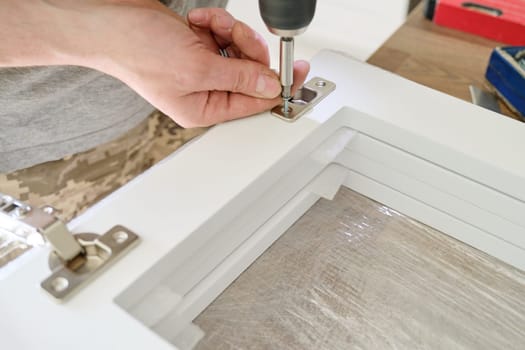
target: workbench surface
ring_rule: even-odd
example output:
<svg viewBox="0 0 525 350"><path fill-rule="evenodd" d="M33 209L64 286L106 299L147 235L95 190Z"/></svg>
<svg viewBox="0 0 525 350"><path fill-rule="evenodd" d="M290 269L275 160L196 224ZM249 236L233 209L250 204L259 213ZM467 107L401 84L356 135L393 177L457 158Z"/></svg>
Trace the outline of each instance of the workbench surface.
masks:
<svg viewBox="0 0 525 350"><path fill-rule="evenodd" d="M423 4L419 4L411 13L406 22L366 61L372 64L424 85L438 90L467 101L471 101L468 85L476 85L480 87L487 88L484 75L493 48L504 44L477 36L451 29L439 26L426 19L423 14ZM500 103L503 113L518 120L517 115L509 110L506 106Z"/></svg>

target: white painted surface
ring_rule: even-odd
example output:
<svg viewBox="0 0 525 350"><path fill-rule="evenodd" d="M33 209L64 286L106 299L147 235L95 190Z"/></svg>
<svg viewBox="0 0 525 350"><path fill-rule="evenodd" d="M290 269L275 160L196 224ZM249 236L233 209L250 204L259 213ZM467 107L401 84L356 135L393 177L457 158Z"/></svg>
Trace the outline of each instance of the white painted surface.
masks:
<svg viewBox="0 0 525 350"><path fill-rule="evenodd" d="M525 200L525 186L521 186L525 172L525 162L520 161L525 143L525 124L510 118L504 118L499 114L423 86L378 68L328 52L322 52L314 58L312 63L316 68L313 73L338 83L338 88L307 117L323 123L342 106L348 106L409 132L416 134L437 144L478 161L477 164L458 162L458 157L442 157L443 164L469 177ZM389 134L387 127L382 130L373 130L377 138L388 140L393 144L401 146L407 142L402 135ZM418 150L421 158L438 156L438 150L429 148ZM506 172L513 178L512 183L504 183L499 176L498 172ZM481 163L494 169L496 173L488 174L480 169ZM418 144L404 146L418 149ZM325 63L329 58L330 64Z"/></svg>
<svg viewBox="0 0 525 350"><path fill-rule="evenodd" d="M306 33L296 37L295 52L296 58L309 60L319 51L325 49L332 49L344 52L360 60L366 60L405 20L408 7L408 0L318 0L315 16ZM268 41L271 54L272 67L278 67L279 47L279 37L269 33L259 13L258 0L229 0L227 9L237 18L248 24L262 35Z"/></svg>
<svg viewBox="0 0 525 350"><path fill-rule="evenodd" d="M266 114L216 127L186 148L111 196L71 225L75 232L102 232L116 224L127 226L142 236L142 242L124 258L63 305L54 304L39 288L39 284L48 274L46 255L42 252L21 269L0 282L0 331L6 348L33 349L45 344L46 348L65 349L74 343L77 349L110 348L171 348L167 343L115 304L113 300L135 281L140 280L133 290L127 290L118 301L130 308L156 287L169 286L174 303L160 321L151 314L145 315L160 334L188 321L256 256L259 251L287 228L291 220L310 206L318 195L330 195L334 190L333 180L394 202L416 216L442 225L448 234L471 233L466 239L476 239L476 229L462 211L450 217L446 200L442 208L430 208L433 196L426 198L423 190L405 194L386 185L398 186L386 175L381 179L362 162L345 178L339 170L319 175L325 180L317 180L320 171L353 147L360 135L366 135L401 153L400 157L411 156L461 178L450 180L452 189L441 188L438 169L425 175L424 168L401 167L395 170L403 172L413 181L424 182L439 194L465 196L464 205L491 213L495 220L503 220L517 229L512 234L506 230L491 238L501 243L498 254L506 254L503 239L513 244L518 253L523 220L520 215L525 197L525 166L518 151L525 149L525 125L418 85L360 62L325 51L314 59L312 73L334 81L338 84L337 90L305 117L293 124L283 122ZM365 143L356 143L368 157L379 155L377 159L387 169L390 152L384 156ZM232 252L223 257L222 264L208 263L209 256L198 255L208 249ZM239 246L222 237L230 230L250 239ZM490 237L485 229L495 222L488 219L486 227L477 233ZM525 255L512 253L518 263L525 261ZM264 221L251 228L249 218ZM85 338L86 330L93 330L98 336ZM343 110L332 118L343 105L356 108ZM486 198L499 199L497 206ZM285 192L294 186L296 194ZM168 340L177 336L164 333ZM464 191L462 181L468 184ZM154 265L159 260L165 264Z"/></svg>

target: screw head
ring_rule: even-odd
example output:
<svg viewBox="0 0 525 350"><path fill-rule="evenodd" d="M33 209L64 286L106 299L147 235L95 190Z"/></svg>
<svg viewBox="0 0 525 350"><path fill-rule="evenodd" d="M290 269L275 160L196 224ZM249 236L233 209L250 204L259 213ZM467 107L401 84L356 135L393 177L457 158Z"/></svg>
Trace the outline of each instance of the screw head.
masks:
<svg viewBox="0 0 525 350"><path fill-rule="evenodd" d="M50 206L46 206L41 209L45 212L45 213L50 215L54 213L55 211L56 210L52 207Z"/></svg>
<svg viewBox="0 0 525 350"><path fill-rule="evenodd" d="M51 287L55 293L60 293L66 290L69 286L69 282L67 278L60 276L53 279L53 281L51 283Z"/></svg>
<svg viewBox="0 0 525 350"><path fill-rule="evenodd" d="M113 241L114 240L117 244L121 244L125 242L128 238L129 237L127 233L123 231L118 231L112 234Z"/></svg>

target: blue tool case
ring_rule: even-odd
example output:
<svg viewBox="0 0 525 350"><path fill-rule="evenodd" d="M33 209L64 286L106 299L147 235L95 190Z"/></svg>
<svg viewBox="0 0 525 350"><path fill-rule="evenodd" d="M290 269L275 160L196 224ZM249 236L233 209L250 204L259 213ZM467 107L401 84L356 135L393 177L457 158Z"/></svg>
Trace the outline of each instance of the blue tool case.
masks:
<svg viewBox="0 0 525 350"><path fill-rule="evenodd" d="M489 62L485 76L488 81L494 88L499 97L514 111L518 113L521 118L525 120L525 46L514 46L512 47L499 47L493 50Z"/></svg>

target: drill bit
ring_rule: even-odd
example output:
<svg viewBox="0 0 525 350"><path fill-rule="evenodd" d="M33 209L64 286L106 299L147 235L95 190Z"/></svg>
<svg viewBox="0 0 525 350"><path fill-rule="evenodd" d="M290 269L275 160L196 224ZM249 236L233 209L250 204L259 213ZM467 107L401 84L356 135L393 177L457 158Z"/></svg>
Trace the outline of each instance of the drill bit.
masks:
<svg viewBox="0 0 525 350"><path fill-rule="evenodd" d="M280 44L280 78L282 87L283 111L285 115L290 112L290 108L289 103L292 97L291 94L291 89L293 82L293 71L294 49L294 41L293 37L281 37Z"/></svg>
<svg viewBox="0 0 525 350"><path fill-rule="evenodd" d="M293 65L294 37L304 32L312 20L315 12L316 0L259 0L259 7L262 18L271 33L278 35L280 39L280 78L281 82L283 103L282 108L283 115L288 116L293 112L290 102L293 102L291 94L291 90L293 82Z"/></svg>

